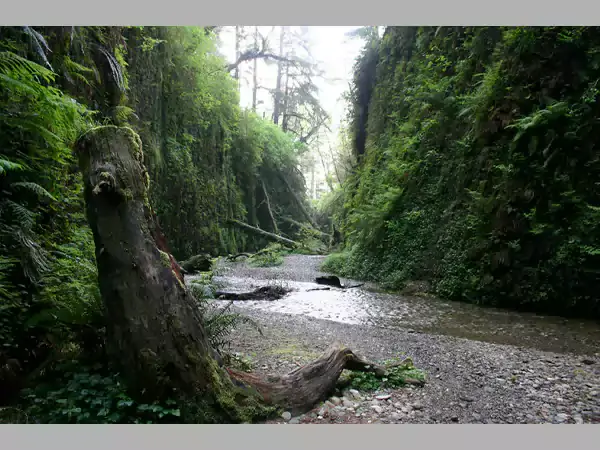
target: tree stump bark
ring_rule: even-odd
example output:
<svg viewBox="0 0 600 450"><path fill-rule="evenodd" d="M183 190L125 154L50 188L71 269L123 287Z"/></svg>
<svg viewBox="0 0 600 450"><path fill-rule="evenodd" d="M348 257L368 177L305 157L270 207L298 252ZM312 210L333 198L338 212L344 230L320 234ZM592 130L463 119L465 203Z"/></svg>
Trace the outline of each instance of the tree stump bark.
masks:
<svg viewBox="0 0 600 450"><path fill-rule="evenodd" d="M78 143L80 166L83 174L84 190L88 220L94 236L100 288L106 312L109 350L121 364L123 372L135 390L159 397L167 390L185 391L209 389L210 381L210 364L212 352L203 329L198 324L201 318L194 300L173 271L169 255L159 249L153 235L155 223L148 199L149 178L144 167L140 139L131 129L107 126L90 130Z"/></svg>
<svg viewBox="0 0 600 450"><path fill-rule="evenodd" d="M366 361L338 343L329 348L319 359L286 375L264 380L256 375L221 369L218 364L201 323L200 313L195 301L174 270L168 254L161 250L156 240L156 225L148 200L149 178L144 167L140 137L128 128L104 126L90 130L78 143L79 158L83 177L87 217L94 236L100 288L104 303L108 330L108 349L119 363L131 387L143 397L153 400L169 395L187 399L202 399L199 404L222 411L226 421L250 421L257 405L268 404L288 408L294 412L306 411L332 391L343 369L370 371L383 375L386 369Z"/></svg>

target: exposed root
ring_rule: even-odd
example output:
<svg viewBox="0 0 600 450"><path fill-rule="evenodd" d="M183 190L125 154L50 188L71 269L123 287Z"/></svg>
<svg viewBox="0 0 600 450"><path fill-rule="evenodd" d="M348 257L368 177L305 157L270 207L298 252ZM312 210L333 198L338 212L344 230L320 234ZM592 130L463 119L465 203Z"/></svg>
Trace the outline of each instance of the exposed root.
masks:
<svg viewBox="0 0 600 450"><path fill-rule="evenodd" d="M255 374L240 372L228 369L229 375L241 385L245 385L250 387L261 395L266 403L286 408L293 414L300 414L309 410L334 391L337 381L343 370L347 369L355 371L370 372L382 377L388 373L388 368L369 361L356 354L339 342L335 342L316 360L285 375L279 376L270 376L265 379Z"/></svg>

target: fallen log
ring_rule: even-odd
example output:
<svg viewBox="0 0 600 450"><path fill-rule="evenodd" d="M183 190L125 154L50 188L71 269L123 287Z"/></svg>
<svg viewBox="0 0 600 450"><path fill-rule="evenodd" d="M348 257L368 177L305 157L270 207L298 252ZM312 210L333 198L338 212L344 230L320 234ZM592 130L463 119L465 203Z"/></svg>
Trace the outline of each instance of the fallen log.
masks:
<svg viewBox="0 0 600 450"><path fill-rule="evenodd" d="M254 227L238 220L230 219L229 222L242 228L269 239L292 247L296 247L300 246L298 243L292 240L276 234L268 232L259 228Z"/></svg>
<svg viewBox="0 0 600 450"><path fill-rule="evenodd" d="M278 286L264 286L254 290L254 291L239 293L219 291L215 293L215 298L222 300L247 301L250 300L263 300L270 301L277 300L282 298L292 290Z"/></svg>
<svg viewBox="0 0 600 450"><path fill-rule="evenodd" d="M329 239L330 237L328 234L323 232L318 229L315 228L311 225L302 223L288 217L283 217L283 216L279 218L283 221L293 225L301 229L305 229L316 233L322 237L320 238L325 238Z"/></svg>

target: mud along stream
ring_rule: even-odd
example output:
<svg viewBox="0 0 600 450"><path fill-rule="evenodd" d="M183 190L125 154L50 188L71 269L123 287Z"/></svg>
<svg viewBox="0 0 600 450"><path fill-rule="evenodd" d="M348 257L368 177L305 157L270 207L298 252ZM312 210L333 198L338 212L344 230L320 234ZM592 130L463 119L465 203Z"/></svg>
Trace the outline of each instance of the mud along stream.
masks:
<svg viewBox="0 0 600 450"><path fill-rule="evenodd" d="M372 284L352 289L313 290L323 257L295 255L286 257L283 266L255 269L242 262L220 264L215 279L221 289L233 292L249 291L261 286L276 284L293 289L285 298L275 301L237 301L235 307L257 321L263 330L263 337L251 327L243 326L234 333L234 350L250 358L258 371L283 373L316 356L335 338L373 360L408 355L429 374L425 388L390 391L391 398L377 400L369 392L338 406L314 411L291 422L400 423L478 422L483 423L575 423L598 422L600 418L600 325L596 323L505 311L423 297L412 297L380 292ZM342 280L353 285L353 280Z"/></svg>

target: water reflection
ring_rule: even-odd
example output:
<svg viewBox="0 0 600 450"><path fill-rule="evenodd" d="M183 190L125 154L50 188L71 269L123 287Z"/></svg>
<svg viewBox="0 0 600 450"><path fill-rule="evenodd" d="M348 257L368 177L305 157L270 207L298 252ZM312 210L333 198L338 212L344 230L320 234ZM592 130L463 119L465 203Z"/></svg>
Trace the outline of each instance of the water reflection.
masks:
<svg viewBox="0 0 600 450"><path fill-rule="evenodd" d="M281 284L294 290L288 295L279 301L246 301L234 302L239 307L289 314L295 314L352 324L360 324L386 328L406 328L416 331L447 335L491 342L529 347L556 352L569 352L592 355L599 351L600 327L599 323L542 316L481 307L457 302L449 302L431 298L413 297L377 292L363 288L343 290L339 289L308 291L320 287L313 283L267 279L262 280L231 276L220 276L215 280L228 291L239 292L270 284Z"/></svg>

